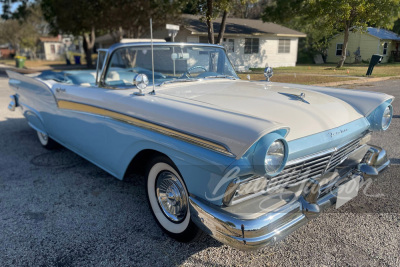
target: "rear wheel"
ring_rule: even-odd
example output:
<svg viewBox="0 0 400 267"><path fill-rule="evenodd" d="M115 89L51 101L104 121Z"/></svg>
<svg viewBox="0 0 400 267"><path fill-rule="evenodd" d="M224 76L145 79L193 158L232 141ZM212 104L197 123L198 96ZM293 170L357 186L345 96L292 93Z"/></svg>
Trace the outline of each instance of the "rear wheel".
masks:
<svg viewBox="0 0 400 267"><path fill-rule="evenodd" d="M46 134L45 134L41 132L37 131L37 134L39 141L44 148L49 149L53 149L57 147L58 143L57 143Z"/></svg>
<svg viewBox="0 0 400 267"><path fill-rule="evenodd" d="M155 218L158 224L162 229L166 233L173 238L181 242L188 242L194 240L201 234L201 230L193 223L190 217L189 202L188 193L184 182L172 161L168 157L160 156L152 160L148 166L147 173L147 186L146 190L150 207Z"/></svg>

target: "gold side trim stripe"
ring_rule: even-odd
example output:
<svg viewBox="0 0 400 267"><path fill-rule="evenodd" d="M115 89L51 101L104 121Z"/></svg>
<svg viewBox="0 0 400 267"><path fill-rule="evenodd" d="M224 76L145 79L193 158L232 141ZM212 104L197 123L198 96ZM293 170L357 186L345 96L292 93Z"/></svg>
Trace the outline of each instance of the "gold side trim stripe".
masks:
<svg viewBox="0 0 400 267"><path fill-rule="evenodd" d="M223 154L227 156L234 157L234 156L227 148L222 145L187 134L174 130L152 123L139 119L116 112L101 108L89 105L63 100L58 100L58 108L88 113L99 115L107 117L126 123L142 128L146 129L169 136L178 139L182 140L186 142L200 146L219 153Z"/></svg>

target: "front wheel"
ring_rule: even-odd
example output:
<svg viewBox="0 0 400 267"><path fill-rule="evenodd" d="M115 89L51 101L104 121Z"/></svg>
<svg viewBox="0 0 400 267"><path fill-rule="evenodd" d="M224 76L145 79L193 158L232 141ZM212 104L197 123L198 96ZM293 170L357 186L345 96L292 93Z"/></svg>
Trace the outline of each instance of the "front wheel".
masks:
<svg viewBox="0 0 400 267"><path fill-rule="evenodd" d="M173 238L181 242L188 242L194 240L201 234L201 230L193 223L190 217L189 202L188 193L184 182L172 161L168 157L160 156L152 160L148 166L147 177L147 186L146 190L150 207L151 207L152 213L161 229Z"/></svg>

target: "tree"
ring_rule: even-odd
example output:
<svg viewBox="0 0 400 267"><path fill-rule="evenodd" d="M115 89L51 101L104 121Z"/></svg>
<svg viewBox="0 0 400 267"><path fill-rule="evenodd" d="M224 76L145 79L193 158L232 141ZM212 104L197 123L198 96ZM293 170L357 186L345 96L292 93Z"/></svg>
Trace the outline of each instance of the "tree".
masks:
<svg viewBox="0 0 400 267"><path fill-rule="evenodd" d="M0 0L1 5L2 3L2 9L3 7L1 18L5 20L12 19L19 19L25 15L28 7L28 4L29 0Z"/></svg>
<svg viewBox="0 0 400 267"><path fill-rule="evenodd" d="M208 40L210 44L219 44L222 42L225 31L226 25L226 20L229 14L233 8L239 5L245 5L248 3L253 3L258 0L196 0L194 5L193 1L189 2L185 8L184 12L194 14L201 14L201 20L205 20L207 25L208 33ZM221 24L220 25L218 34L215 40L214 33L214 28L213 21L222 14Z"/></svg>
<svg viewBox="0 0 400 267"><path fill-rule="evenodd" d="M45 19L47 20L53 33L53 34L66 33L83 36L85 56L88 68L93 68L92 55L95 42L96 32L106 27L104 16L109 5L106 0L87 0L83 1L79 0L41 0L41 6Z"/></svg>
<svg viewBox="0 0 400 267"><path fill-rule="evenodd" d="M153 17L154 27L162 25L176 17L180 10L182 4L181 0L172 1L166 0L115 0L111 1L105 0L42 0L41 5L46 19L49 23L54 33L62 32L77 35L82 35L84 38L84 47L87 64L89 68L93 66L91 57L94 47L96 34L109 32L113 34L116 42L120 41L125 36L131 38L138 38L144 33L149 31L149 18Z"/></svg>
<svg viewBox="0 0 400 267"><path fill-rule="evenodd" d="M0 22L0 42L7 43L11 44L15 49L17 53L20 53L20 49L24 48L28 49L31 53L31 58L35 58L36 54L37 40L40 35L44 35L48 32L47 25L42 16L40 8L38 4L31 3L31 4L24 6L24 10L20 9L12 15L3 16L7 19Z"/></svg>
<svg viewBox="0 0 400 267"><path fill-rule="evenodd" d="M393 31L399 35L400 35L400 19L397 19L394 23L393 27Z"/></svg>
<svg viewBox="0 0 400 267"><path fill-rule="evenodd" d="M356 30L365 31L367 26L384 27L390 27L395 18L399 17L400 5L400 0L339 0L335 1L327 0L281 0L275 2L264 10L263 21L287 21L295 17L300 17L304 23L312 25L320 32L326 32L331 34L340 31L344 31L344 37L342 55L337 67L342 67L346 59L347 49L349 34L351 29Z"/></svg>
<svg viewBox="0 0 400 267"><path fill-rule="evenodd" d="M241 1L236 1L233 3L233 7L230 13L233 17L248 19L261 19L262 14L264 10L268 5L272 3L273 0L259 0L255 2L254 1L246 2L242 4Z"/></svg>
<svg viewBox="0 0 400 267"><path fill-rule="evenodd" d="M105 18L107 27L105 29L115 36L116 41L120 41L123 37L130 38L139 38L150 31L149 26L149 19L152 18L154 29L161 27L165 27L165 23L173 23L179 19L184 2L183 0L176 0L172 1L166 0L133 0L129 1L125 0L114 0L112 5L110 4Z"/></svg>

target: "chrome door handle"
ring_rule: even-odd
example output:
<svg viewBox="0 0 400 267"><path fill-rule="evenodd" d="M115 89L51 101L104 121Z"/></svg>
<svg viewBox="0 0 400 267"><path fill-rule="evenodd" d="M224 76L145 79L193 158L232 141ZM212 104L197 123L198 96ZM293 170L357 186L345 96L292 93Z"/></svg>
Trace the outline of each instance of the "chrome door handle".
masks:
<svg viewBox="0 0 400 267"><path fill-rule="evenodd" d="M67 91L63 88L56 88L56 92L59 93Z"/></svg>

